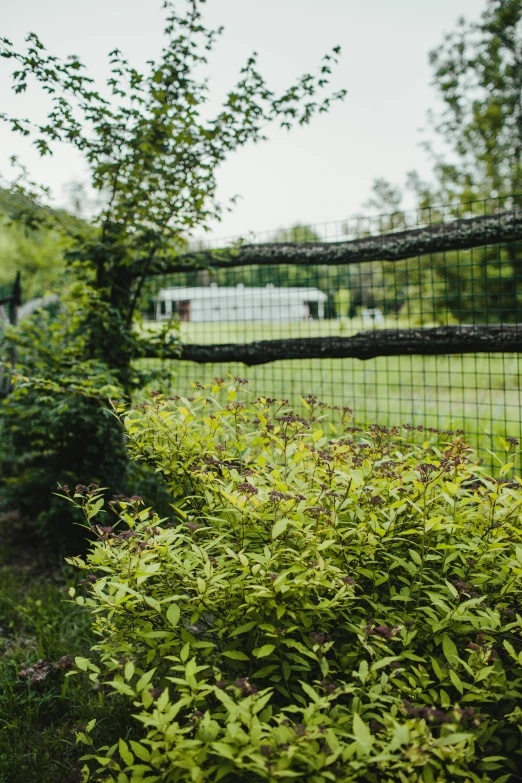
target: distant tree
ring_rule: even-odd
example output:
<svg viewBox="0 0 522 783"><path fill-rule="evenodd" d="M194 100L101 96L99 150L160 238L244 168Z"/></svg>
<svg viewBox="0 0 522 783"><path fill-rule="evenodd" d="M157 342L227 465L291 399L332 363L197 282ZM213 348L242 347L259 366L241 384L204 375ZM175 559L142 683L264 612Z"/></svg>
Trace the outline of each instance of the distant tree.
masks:
<svg viewBox="0 0 522 783"><path fill-rule="evenodd" d="M415 171L408 174L404 186L397 186L383 180L374 181L372 198L366 205L376 211L391 214L381 229L411 226L418 219L435 223L443 217L438 207L446 204L456 217L464 217L511 203L522 203L522 168L522 0L488 0L478 21L459 20L457 26L429 56L433 72L433 83L442 102L442 110L430 112L430 123L441 146L434 140L426 146L434 163L434 180L426 183ZM387 284L390 296L395 287L397 303L411 319L444 322L454 319L470 322L485 318L511 322L517 318L522 302L522 259L518 246L509 244L501 248L485 248L480 252L423 257L414 269L405 261L387 269ZM408 214L403 211L406 193L419 211Z"/></svg>
<svg viewBox="0 0 522 783"><path fill-rule="evenodd" d="M287 229L280 229L272 234L270 241L275 242L308 242L319 241L321 238L319 234L310 226L309 226L298 223Z"/></svg>
<svg viewBox="0 0 522 783"><path fill-rule="evenodd" d="M486 6L478 21L459 20L456 30L447 34L441 46L429 53L434 73L434 85L443 103L443 111L431 115L433 127L449 153L433 152L435 159L436 188L431 203L453 202L457 216L494 208L506 203L522 203L522 168L522 0L487 0ZM501 249L502 272L499 271L499 251L493 247L468 258L441 259L438 286L445 294L439 298L457 318L479 319L488 313L502 322L517 319L522 301L522 260L518 246L511 244ZM487 199L499 197L497 201L471 203L476 199Z"/></svg>
<svg viewBox="0 0 522 783"><path fill-rule="evenodd" d="M0 285L12 282L17 272L21 272L24 283L23 288L24 299L28 299L43 295L51 291L63 273L64 267L64 245L63 238L58 232L47 230L39 230L27 231L23 226L10 224L7 220L0 219Z"/></svg>
<svg viewBox="0 0 522 783"><path fill-rule="evenodd" d="M461 203L476 197L517 193L522 191L522 0L489 0L479 20L470 22L461 17L455 31L447 34L442 44L429 54L434 74L434 85L443 103L443 111L432 113L433 127L452 153L452 160L448 161L443 155L437 157L436 170L437 178L446 198L457 198Z"/></svg>
<svg viewBox="0 0 522 783"><path fill-rule="evenodd" d="M459 211L475 199L515 194L522 191L522 0L488 0L478 21L459 20L455 30L446 34L441 45L428 54L433 73L433 85L442 104L442 109L429 111L430 125L443 146L437 147L434 139L425 144L434 162L434 181L426 182L414 171L408 173L404 186L397 186L383 179L374 180L371 199L364 205L374 211L391 212L402 209L405 192L413 195L415 203L421 208L453 202Z"/></svg>
<svg viewBox="0 0 522 783"><path fill-rule="evenodd" d="M403 197L403 193L401 188L382 178L378 178L374 180L372 188L372 195L363 205L365 208L374 212L393 213L400 210Z"/></svg>
<svg viewBox="0 0 522 783"><path fill-rule="evenodd" d="M351 307L351 301L352 297L350 289L346 288L339 288L334 295L336 311L338 317L346 317L350 315Z"/></svg>

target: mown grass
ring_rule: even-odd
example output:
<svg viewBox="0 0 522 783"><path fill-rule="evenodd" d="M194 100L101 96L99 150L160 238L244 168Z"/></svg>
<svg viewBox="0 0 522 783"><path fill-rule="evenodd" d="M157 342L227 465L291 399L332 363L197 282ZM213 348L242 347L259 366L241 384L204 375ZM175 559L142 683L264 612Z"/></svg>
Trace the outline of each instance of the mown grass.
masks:
<svg viewBox="0 0 522 783"><path fill-rule="evenodd" d="M377 421L382 424L410 423L449 429L463 429L484 460L493 467L487 450L497 450L499 446L498 436L520 436L522 429L521 356L516 354L491 354L487 355L465 355L393 357L381 357L365 361L353 359L290 360L248 368L238 363L225 365L213 364L198 365L190 362L175 362L165 364L166 375L174 368L174 383L168 387L171 394L190 394L190 381L205 381L214 376L225 376L227 372L247 378L257 393L286 398L298 405L301 394L313 393L328 404L351 406L357 420L365 424ZM363 329L362 319L349 319L267 324L246 322L205 324L181 323L181 338L184 342L219 343L302 336L307 337L335 334L351 335ZM387 317L384 325L388 328L411 326L407 320ZM144 327L155 330L158 324L148 323Z"/></svg>
<svg viewBox="0 0 522 783"><path fill-rule="evenodd" d="M357 316L353 318L323 319L313 319L305 321L241 321L241 320L199 323L187 321L179 323L179 331L182 341L188 343L204 343L247 342L263 339L280 339L298 337L314 337L340 335L349 336L369 328L368 324L363 321L362 317ZM407 328L412 325L410 320L404 317L391 316L387 315L382 324L375 324L370 328L383 329ZM143 329L158 332L162 327L162 322L146 321L143 325Z"/></svg>
<svg viewBox="0 0 522 783"><path fill-rule="evenodd" d="M85 751L85 746L76 744L75 733L94 716L99 720L95 730L97 743L101 745L128 734L129 718L128 707L116 698L103 700L86 678L77 676L66 677L64 670L56 665L42 682L34 683L22 674L32 667L38 669L38 661L55 664L65 656L87 655L93 640L88 612L66 601L66 587L76 578L72 572L56 566L50 567L40 560L37 550L25 549L22 559L4 544L0 553L0 741L0 782L5 783L76 783L81 780L79 758ZM12 523L4 518L1 522L2 539L6 538L6 526Z"/></svg>

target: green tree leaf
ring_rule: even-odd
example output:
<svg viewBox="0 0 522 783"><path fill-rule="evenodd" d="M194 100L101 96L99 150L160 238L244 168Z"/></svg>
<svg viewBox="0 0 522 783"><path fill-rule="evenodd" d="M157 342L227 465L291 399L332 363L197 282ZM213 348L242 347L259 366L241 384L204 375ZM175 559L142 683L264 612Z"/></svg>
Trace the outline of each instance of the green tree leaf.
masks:
<svg viewBox="0 0 522 783"><path fill-rule="evenodd" d="M180 607L176 604L172 603L168 608L166 616L168 621L171 625L175 627L178 625L180 618Z"/></svg>

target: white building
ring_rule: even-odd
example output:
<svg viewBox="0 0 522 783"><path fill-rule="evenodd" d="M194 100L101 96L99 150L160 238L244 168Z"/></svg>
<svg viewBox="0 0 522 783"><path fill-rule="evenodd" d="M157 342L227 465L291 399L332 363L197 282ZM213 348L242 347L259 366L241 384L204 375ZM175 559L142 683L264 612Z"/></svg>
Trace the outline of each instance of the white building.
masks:
<svg viewBox="0 0 522 783"><path fill-rule="evenodd" d="M232 287L218 287L216 283L206 287L174 287L162 289L154 299L156 320L164 320L176 314L182 321L203 322L242 322L247 321L282 322L306 320L312 318L324 318L324 303L327 299L326 294L316 288L276 287L270 284L264 287L246 287L242 284Z"/></svg>

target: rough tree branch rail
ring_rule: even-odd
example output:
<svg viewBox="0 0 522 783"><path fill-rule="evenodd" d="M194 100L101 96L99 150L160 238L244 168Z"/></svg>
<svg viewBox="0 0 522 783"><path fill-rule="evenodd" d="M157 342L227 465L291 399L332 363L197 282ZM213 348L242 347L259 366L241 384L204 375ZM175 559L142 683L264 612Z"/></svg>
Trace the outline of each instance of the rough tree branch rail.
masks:
<svg viewBox="0 0 522 783"><path fill-rule="evenodd" d="M442 223L433 224L418 228L338 242L280 242L257 244L244 244L237 247L186 253L173 257L157 259L146 274L151 275L191 271L204 268L214 269L238 267L250 265L307 264L337 265L377 261L397 261L428 254L468 249L501 243L513 242L522 240L522 210L517 209L512 211ZM137 262L134 271L139 274L141 262Z"/></svg>
<svg viewBox="0 0 522 783"><path fill-rule="evenodd" d="M173 347L171 358L202 363L222 363L238 362L251 366L289 359L354 358L365 360L382 356L434 355L488 353L520 352L522 345L522 325L482 325L472 326L460 325L414 329L379 329L360 332L350 337L329 336L325 337L265 340L242 344L210 344L206 345L188 344L183 345L180 354L179 346ZM159 353L152 348L146 355L150 358L158 357ZM168 350L161 353L162 358L169 358Z"/></svg>

